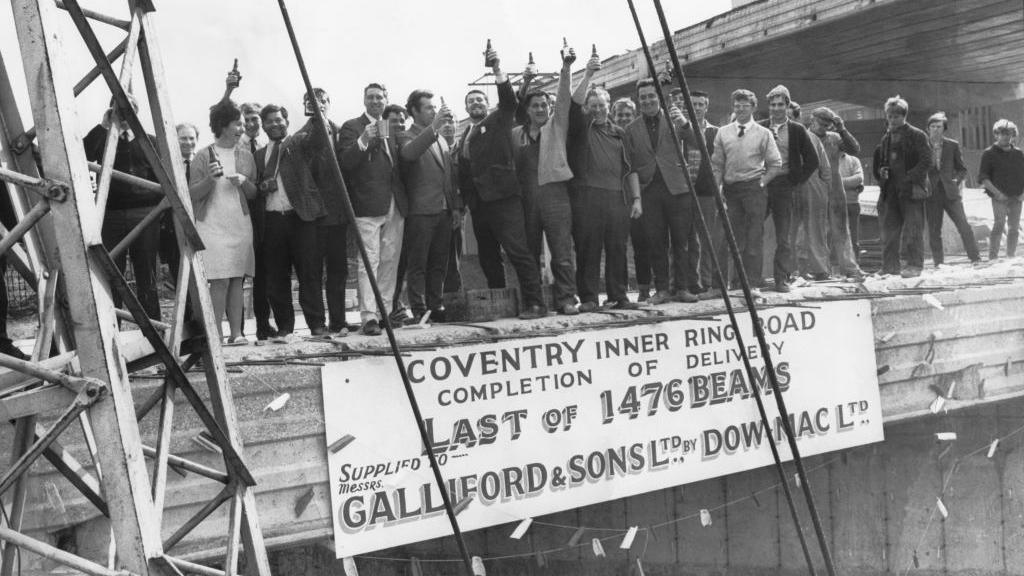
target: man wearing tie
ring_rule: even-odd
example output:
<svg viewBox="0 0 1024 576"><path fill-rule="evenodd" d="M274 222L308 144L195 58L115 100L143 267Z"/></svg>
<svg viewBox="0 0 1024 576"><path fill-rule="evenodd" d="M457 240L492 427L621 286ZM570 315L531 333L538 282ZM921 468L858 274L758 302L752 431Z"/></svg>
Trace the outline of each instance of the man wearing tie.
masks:
<svg viewBox="0 0 1024 576"><path fill-rule="evenodd" d="M358 265L358 295L363 335L381 335L379 323L390 311L397 281L397 272L402 242L407 201L398 168L396 135L392 134L383 115L387 102L387 92L383 85L371 82L364 90L364 114L345 122L339 133L339 162L345 173L349 193L356 218L355 224L375 275L385 308L379 315L366 268L360 258Z"/></svg>
<svg viewBox="0 0 1024 576"><path fill-rule="evenodd" d="M255 157L256 151L267 145L268 139L261 130L261 122L260 113L262 108L260 104L255 102L248 102L240 105L243 118L245 132L239 139L238 146L241 146L249 150L251 154Z"/></svg>
<svg viewBox="0 0 1024 576"><path fill-rule="evenodd" d="M438 135L451 116L450 110L443 104L440 109L435 108L432 92L415 89L408 98L407 109L414 122L411 127L397 136L409 205L405 228L403 251L407 258L406 266L408 298L415 323L429 310L434 321L443 321L443 287L447 268L452 231L461 225L461 200L457 195L454 185L451 152L445 139Z"/></svg>
<svg viewBox="0 0 1024 576"><path fill-rule="evenodd" d="M473 124L463 135L459 153L459 185L461 194L473 215L474 231L478 242L480 262L491 288L504 288L505 280L501 262L500 249L504 250L516 271L524 303L520 319L534 319L544 316L543 301L538 263L528 248L522 199L516 171L511 131L514 126L517 101L510 82L500 66L500 60L495 50L487 50L486 59L491 65L499 95L499 107L488 114L486 94L478 90L469 91L465 98L466 109Z"/></svg>
<svg viewBox="0 0 1024 576"><path fill-rule="evenodd" d="M294 330L294 312L291 293L291 271L294 266L299 282L299 302L312 336L320 336L326 334L322 287L322 269L318 244L318 224L328 213L311 168L315 156L326 144L315 134L303 130L288 138L288 111L283 107L269 103L260 113L263 126L271 141L267 146L259 150L255 158L258 172L259 193L256 204L262 216L257 221L262 222L261 230L254 228L254 237L262 239L266 264L266 289L281 338L288 338Z"/></svg>

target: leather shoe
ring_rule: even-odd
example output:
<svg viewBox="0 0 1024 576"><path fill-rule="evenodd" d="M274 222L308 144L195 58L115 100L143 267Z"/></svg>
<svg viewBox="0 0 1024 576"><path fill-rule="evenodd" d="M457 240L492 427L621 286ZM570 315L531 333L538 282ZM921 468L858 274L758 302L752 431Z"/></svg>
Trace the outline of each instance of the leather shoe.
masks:
<svg viewBox="0 0 1024 576"><path fill-rule="evenodd" d="M323 326L317 326L319 327L314 327L310 329L311 336L319 337L327 335L327 329Z"/></svg>
<svg viewBox="0 0 1024 576"><path fill-rule="evenodd" d="M361 331L363 335L370 336L377 336L382 334L378 321L375 319L371 319L363 324Z"/></svg>
<svg viewBox="0 0 1024 576"><path fill-rule="evenodd" d="M685 290L682 290L677 293L674 298L675 301L685 303L694 303L699 301L699 297L690 292Z"/></svg>
<svg viewBox="0 0 1024 576"><path fill-rule="evenodd" d="M598 306L596 302L591 301L587 301L580 304L578 309L580 313L590 313L594 312L598 310Z"/></svg>
<svg viewBox="0 0 1024 576"><path fill-rule="evenodd" d="M640 308L639 304L632 302L626 299L615 302L611 309L620 310L635 310Z"/></svg>
<svg viewBox="0 0 1024 576"><path fill-rule="evenodd" d="M774 291L781 293L789 293L792 289L790 285L784 280L776 279L774 286Z"/></svg>
<svg viewBox="0 0 1024 576"><path fill-rule="evenodd" d="M670 302L672 301L672 297L667 292L663 291L658 291L648 299L647 303L651 305L658 305Z"/></svg>
<svg viewBox="0 0 1024 576"><path fill-rule="evenodd" d="M576 315L580 313L578 306L574 303L566 303L558 309L558 313L564 315Z"/></svg>
<svg viewBox="0 0 1024 576"><path fill-rule="evenodd" d="M257 340L261 341L270 339L274 338L278 336L278 331L273 329L269 329L265 330L258 330L256 335Z"/></svg>
<svg viewBox="0 0 1024 576"><path fill-rule="evenodd" d="M541 318L545 316L544 310L538 305L532 305L526 307L518 316L519 319L528 320L537 319Z"/></svg>
<svg viewBox="0 0 1024 576"><path fill-rule="evenodd" d="M911 278L918 277L922 274L922 269L917 267L906 267L900 272L900 276L904 278Z"/></svg>

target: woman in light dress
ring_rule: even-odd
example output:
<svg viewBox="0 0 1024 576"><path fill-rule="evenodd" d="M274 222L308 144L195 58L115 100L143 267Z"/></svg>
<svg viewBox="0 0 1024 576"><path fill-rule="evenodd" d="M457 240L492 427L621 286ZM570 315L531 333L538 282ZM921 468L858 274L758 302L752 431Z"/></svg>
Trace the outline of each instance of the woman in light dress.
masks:
<svg viewBox="0 0 1024 576"><path fill-rule="evenodd" d="M236 345L249 343L242 334L243 314L243 278L254 274L253 234L247 200L257 196L255 163L250 151L236 145L244 130L240 108L228 98L210 108L210 126L216 142L197 151L191 167L190 190L196 218L196 225L206 249L202 252L218 329L226 312L230 333L225 344Z"/></svg>

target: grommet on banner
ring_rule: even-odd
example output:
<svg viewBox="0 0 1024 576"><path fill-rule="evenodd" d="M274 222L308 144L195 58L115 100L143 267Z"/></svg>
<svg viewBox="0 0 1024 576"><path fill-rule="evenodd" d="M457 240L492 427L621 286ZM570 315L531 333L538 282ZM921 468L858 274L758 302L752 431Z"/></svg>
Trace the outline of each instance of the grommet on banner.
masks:
<svg viewBox="0 0 1024 576"><path fill-rule="evenodd" d="M566 547L573 547L577 546L580 542L585 532L585 528L579 527L574 533L568 542Z"/></svg>
<svg viewBox="0 0 1024 576"><path fill-rule="evenodd" d="M987 458L991 459L995 454L999 444L999 439L995 439L990 445L987 455Z"/></svg>
<svg viewBox="0 0 1024 576"><path fill-rule="evenodd" d="M598 538L592 538L592 546L593 552L596 557L605 557L605 552L603 546L601 542Z"/></svg>
<svg viewBox="0 0 1024 576"><path fill-rule="evenodd" d="M294 512L296 518L300 517L314 497L314 488L311 487L306 491L295 501Z"/></svg>
<svg viewBox="0 0 1024 576"><path fill-rule="evenodd" d="M343 560L343 566L346 576L359 576L357 567L355 561L353 557L344 557Z"/></svg>
<svg viewBox="0 0 1024 576"><path fill-rule="evenodd" d="M525 534L533 522L532 518L527 518L520 522L516 529L511 533L510 538L518 540L522 538Z"/></svg>
<svg viewBox="0 0 1024 576"><path fill-rule="evenodd" d="M955 441L957 438L957 434L954 432L940 432L935 434L938 441Z"/></svg>
<svg viewBox="0 0 1024 576"><path fill-rule="evenodd" d="M892 331L882 336L878 340L878 342L884 344L889 342L897 333L896 331Z"/></svg>
<svg viewBox="0 0 1024 576"><path fill-rule="evenodd" d="M266 410L277 411L286 405L290 398L290 393L287 392L277 397L263 409Z"/></svg>
<svg viewBox="0 0 1024 576"><path fill-rule="evenodd" d="M631 526L627 531L619 547L621 549L626 550L630 549L635 539L638 530L638 526Z"/></svg>
<svg viewBox="0 0 1024 576"><path fill-rule="evenodd" d="M701 525L704 527L709 527L712 523L712 519L709 509L701 509L699 514L700 518Z"/></svg>
<svg viewBox="0 0 1024 576"><path fill-rule="evenodd" d="M486 571L483 562L482 558L478 556L473 556L471 561L472 569L474 576L486 576Z"/></svg>
<svg viewBox="0 0 1024 576"><path fill-rule="evenodd" d="M639 557L636 559L637 571L637 576L645 576L644 571L642 565L641 559Z"/></svg>
<svg viewBox="0 0 1024 576"><path fill-rule="evenodd" d="M464 496L454 507L454 511L455 515L459 515L468 507L475 497L475 493Z"/></svg>
<svg viewBox="0 0 1024 576"><path fill-rule="evenodd" d="M423 576L422 568L420 561L416 556L411 559L411 576Z"/></svg>
<svg viewBox="0 0 1024 576"><path fill-rule="evenodd" d="M329 447L330 453L334 454L345 448L355 440L355 437L349 434L345 434L339 439L332 443Z"/></svg>
<svg viewBox="0 0 1024 576"><path fill-rule="evenodd" d="M938 414L942 410L945 403L945 397L940 396L935 398L931 404L929 410L934 414Z"/></svg>
<svg viewBox="0 0 1024 576"><path fill-rule="evenodd" d="M941 499L942 498L936 498L936 505L938 510L944 519L948 518L948 511Z"/></svg>

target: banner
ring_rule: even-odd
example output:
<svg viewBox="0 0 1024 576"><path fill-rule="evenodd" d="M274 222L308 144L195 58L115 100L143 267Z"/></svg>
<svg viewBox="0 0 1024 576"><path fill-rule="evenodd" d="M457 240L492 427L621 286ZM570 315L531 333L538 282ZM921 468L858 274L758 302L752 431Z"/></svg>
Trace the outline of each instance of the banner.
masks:
<svg viewBox="0 0 1024 576"><path fill-rule="evenodd" d="M561 335L415 352L403 357L452 501L466 506L457 517L463 530L477 529L771 465L768 436L774 437L785 460L791 457L757 343L745 313L741 315L742 336L754 369L751 376L745 371L728 316L595 330L568 331ZM325 421L336 552L340 558L452 534L394 359L382 356L329 364L322 369ZM774 366L802 456L808 456L884 440L870 310L868 301L823 303L819 308L776 308L760 311ZM771 425L761 424L752 391L762 390Z"/></svg>

